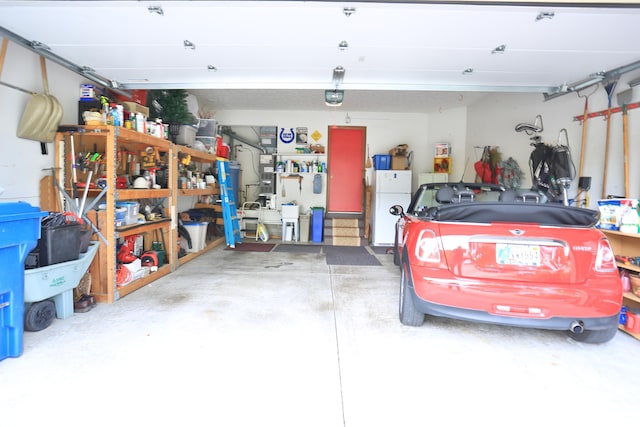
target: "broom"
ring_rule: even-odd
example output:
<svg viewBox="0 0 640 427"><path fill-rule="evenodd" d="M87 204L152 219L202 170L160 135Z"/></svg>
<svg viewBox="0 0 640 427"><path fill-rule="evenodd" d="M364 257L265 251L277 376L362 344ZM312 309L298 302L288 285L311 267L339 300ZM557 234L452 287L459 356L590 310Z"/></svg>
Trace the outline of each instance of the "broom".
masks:
<svg viewBox="0 0 640 427"><path fill-rule="evenodd" d="M367 157L365 167L366 168L368 169L372 167L372 164L369 151L369 146L367 143Z"/></svg>

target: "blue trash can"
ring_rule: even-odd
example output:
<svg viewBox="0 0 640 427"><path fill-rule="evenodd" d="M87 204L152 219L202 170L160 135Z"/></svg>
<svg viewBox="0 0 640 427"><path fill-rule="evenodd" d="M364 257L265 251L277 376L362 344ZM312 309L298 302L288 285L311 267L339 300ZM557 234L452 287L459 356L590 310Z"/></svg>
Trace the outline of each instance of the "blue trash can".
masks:
<svg viewBox="0 0 640 427"><path fill-rule="evenodd" d="M24 313L24 262L29 252L36 247L41 233L41 219L49 214L25 202L15 202L11 203L0 203L0 347L0 360L10 357L19 357L23 351Z"/></svg>
<svg viewBox="0 0 640 427"><path fill-rule="evenodd" d="M315 243L321 243L323 240L324 212L324 208L320 207L312 207L312 241Z"/></svg>

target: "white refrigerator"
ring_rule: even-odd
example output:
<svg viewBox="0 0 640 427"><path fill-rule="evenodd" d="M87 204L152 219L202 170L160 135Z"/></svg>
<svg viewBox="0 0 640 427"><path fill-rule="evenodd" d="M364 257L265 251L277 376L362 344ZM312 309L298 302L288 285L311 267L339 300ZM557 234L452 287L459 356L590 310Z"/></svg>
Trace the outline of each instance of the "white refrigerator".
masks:
<svg viewBox="0 0 640 427"><path fill-rule="evenodd" d="M371 219L372 229L372 242L374 246L393 246L395 235L395 227L398 217L389 213L389 208L395 204L399 204L406 210L410 202L412 194L412 175L411 171L403 170L376 170L373 175L372 190L372 215Z"/></svg>

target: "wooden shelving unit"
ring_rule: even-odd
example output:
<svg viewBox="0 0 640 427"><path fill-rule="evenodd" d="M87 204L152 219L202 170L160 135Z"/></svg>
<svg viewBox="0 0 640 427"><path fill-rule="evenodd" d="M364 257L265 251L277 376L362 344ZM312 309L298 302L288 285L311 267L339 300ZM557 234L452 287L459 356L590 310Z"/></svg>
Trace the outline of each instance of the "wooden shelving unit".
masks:
<svg viewBox="0 0 640 427"><path fill-rule="evenodd" d="M212 165L216 163L217 157L213 154L190 148L186 146L178 145L176 147L177 154L174 162L174 170L178 172L178 165L181 155L189 155L192 161L199 165L200 169L204 169L203 165ZM219 188L217 184L215 185L209 185L205 188L189 188L191 189L178 188L178 184L174 186L174 197L177 203L178 197L201 196L219 196ZM176 250L175 265L178 266L183 265L204 253L225 242L224 235L206 241L205 246L202 250L196 253L189 253L179 258ZM212 209L217 212L216 225L223 225L221 210L220 205L196 203L193 208L201 208Z"/></svg>
<svg viewBox="0 0 640 427"><path fill-rule="evenodd" d="M606 235L610 243L615 254L623 256L635 257L640 255L640 234L624 233L619 231L607 230L600 230ZM623 305L636 310L640 310L640 297L630 292L623 293ZM635 273L640 273L640 265L637 265L617 262L619 267ZM633 336L640 340L640 334L628 331L623 325L619 325L620 329Z"/></svg>
<svg viewBox="0 0 640 427"><path fill-rule="evenodd" d="M95 219L94 223L108 243L101 242L101 247L92 264L92 285L91 292L98 302L111 303L161 277L174 271L175 226L171 214L151 222L116 227L115 214L116 202L146 199L166 199L167 206L165 212L173 212L175 199L171 188L151 189L118 189L116 183L117 177L123 168L127 167L127 159L123 159L123 155L138 155L150 149L167 164L168 181L169 185L175 180L174 163L174 145L169 141L120 127L106 126L82 126L70 131L58 133L56 139L56 166L67 189L72 189L71 138L73 138L74 154L85 153L101 153L101 160L89 166L106 175L107 189L104 199L99 202L106 204L106 211L91 214ZM164 249L169 262L147 276L132 281L122 286L117 285L117 242L119 238L136 234L144 235L144 250L151 249L152 242L160 237L165 244ZM78 182L85 182L89 171L77 170ZM101 189L90 189L87 193L87 199L98 197Z"/></svg>

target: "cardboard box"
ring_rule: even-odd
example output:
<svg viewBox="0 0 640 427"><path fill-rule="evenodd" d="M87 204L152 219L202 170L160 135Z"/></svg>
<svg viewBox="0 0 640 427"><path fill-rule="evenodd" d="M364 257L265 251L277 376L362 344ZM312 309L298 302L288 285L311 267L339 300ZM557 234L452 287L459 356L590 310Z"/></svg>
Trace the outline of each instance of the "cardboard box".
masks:
<svg viewBox="0 0 640 427"><path fill-rule="evenodd" d="M407 168L407 157L403 156L392 156L391 161L391 169L394 170L406 170Z"/></svg>

